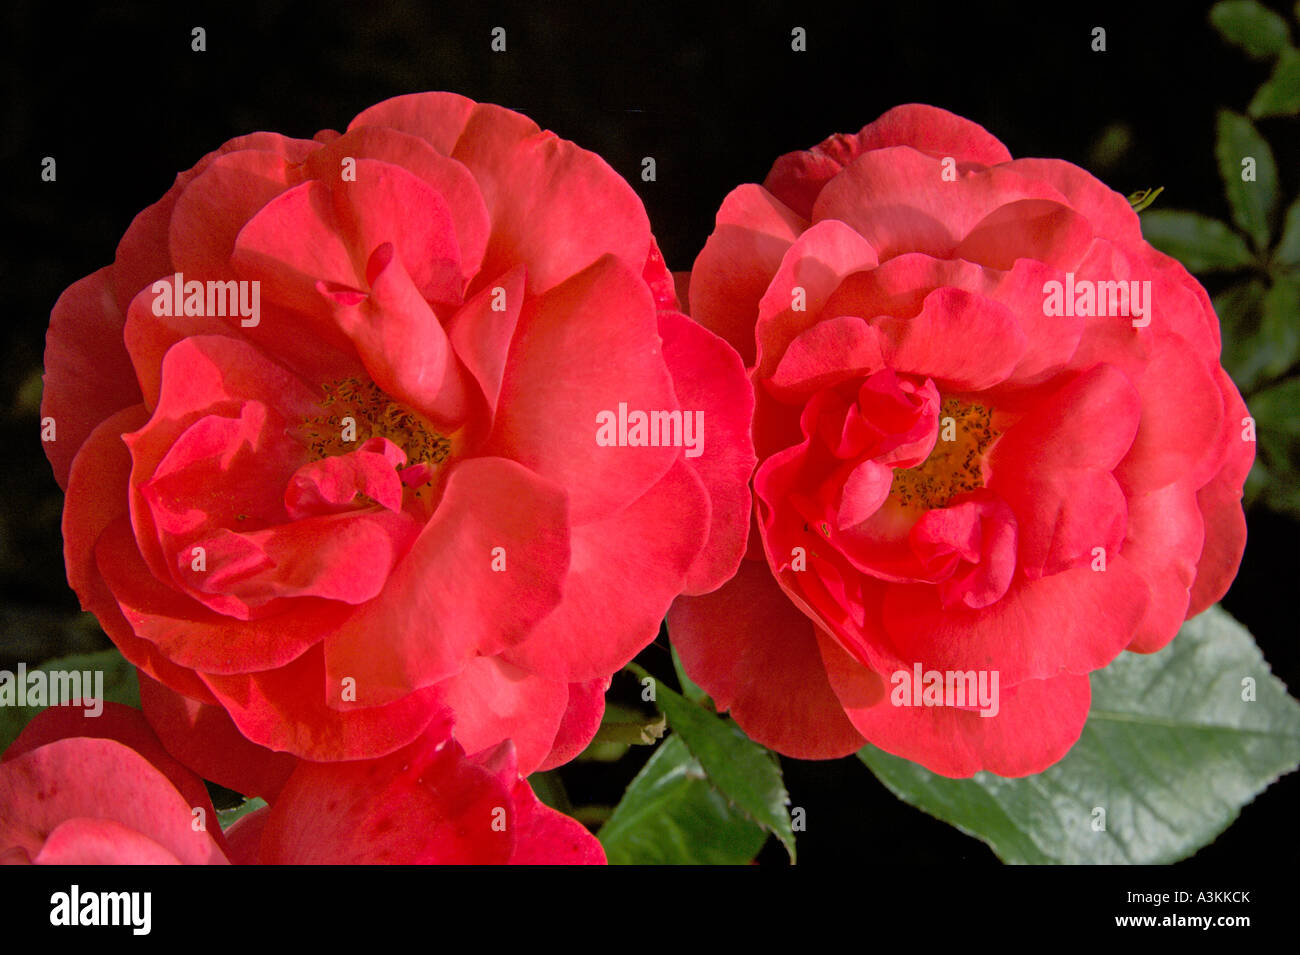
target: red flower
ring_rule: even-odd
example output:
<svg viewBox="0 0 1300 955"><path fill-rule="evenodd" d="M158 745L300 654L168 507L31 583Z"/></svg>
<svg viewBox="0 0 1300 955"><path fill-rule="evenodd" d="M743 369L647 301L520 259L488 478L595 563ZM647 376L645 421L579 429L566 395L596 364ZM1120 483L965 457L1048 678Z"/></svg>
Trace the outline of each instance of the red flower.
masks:
<svg viewBox="0 0 1300 955"><path fill-rule="evenodd" d="M233 140L204 158L130 225L112 264L70 287L55 306L47 341L44 416L55 419L57 440L45 445L66 497L63 527L69 581L127 658L156 681L145 707L171 747L188 747L224 770L209 777L243 791L273 790L286 774L269 750L320 761L378 758L454 724L458 741L475 752L512 738L523 774L570 759L596 731L608 678L651 640L673 597L715 588L733 573L745 546L751 401L740 362L724 342L680 314L637 196L603 161L507 110L444 93L391 99L360 114L343 135L327 131L306 142L263 132ZM627 448L598 442L600 415L623 407L708 423L702 455L678 438ZM158 712L183 713L198 739L162 725Z"/></svg>
<svg viewBox="0 0 1300 955"><path fill-rule="evenodd" d="M119 704L105 703L99 717L90 717L79 707L50 707L38 714L0 759L0 864L228 864L227 848L203 782L166 753L140 712Z"/></svg>
<svg viewBox="0 0 1300 955"><path fill-rule="evenodd" d="M539 803L526 781L517 777L513 748L509 742L470 760L455 741L423 739L386 758L356 762L300 763L273 805L244 816L223 836L202 781L168 755L138 710L107 702L100 717L87 717L80 708L50 707L38 715L0 759L0 863L75 864L434 864L604 864L604 854L597 840L575 821Z"/></svg>
<svg viewBox="0 0 1300 955"><path fill-rule="evenodd" d="M736 579L712 596L680 599L669 614L670 631L690 675L757 740L790 756L817 758L849 754L866 740L951 777L984 769L1010 776L1038 772L1064 755L1082 730L1090 700L1088 675L1125 649L1152 653L1227 589L1241 558L1246 530L1239 497L1254 450L1241 397L1219 364L1219 326L1205 291L1179 264L1148 246L1128 202L1077 167L1057 160L1014 160L983 128L942 110L910 104L892 110L854 136L841 136L778 160L763 185L743 185L728 195L689 281L692 316L733 344L750 366L757 402L754 431L760 461L753 484L759 533Z"/></svg>

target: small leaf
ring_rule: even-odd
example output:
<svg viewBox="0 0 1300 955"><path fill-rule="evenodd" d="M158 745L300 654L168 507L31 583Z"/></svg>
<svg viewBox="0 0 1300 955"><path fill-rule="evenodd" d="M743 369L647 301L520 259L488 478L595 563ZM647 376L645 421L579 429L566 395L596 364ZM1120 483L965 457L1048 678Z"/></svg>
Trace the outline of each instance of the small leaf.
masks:
<svg viewBox="0 0 1300 955"><path fill-rule="evenodd" d="M1271 224L1277 203L1277 169L1271 149L1247 118L1226 110L1220 110L1217 121L1216 156L1235 224L1251 237L1258 251L1267 249ZM1242 179L1253 173L1253 179Z"/></svg>
<svg viewBox="0 0 1300 955"><path fill-rule="evenodd" d="M1291 204L1286 214L1280 241L1273 254L1273 262L1278 265L1285 266L1293 266L1300 265L1300 197Z"/></svg>
<svg viewBox="0 0 1300 955"><path fill-rule="evenodd" d="M671 690L660 681L656 688L656 703L667 718L671 728L700 763L714 786L752 820L779 838L793 862L796 854L790 815L787 809L789 798L783 782L780 764L772 753L748 738L732 720L708 711ZM649 674L632 663L628 668L643 680Z"/></svg>
<svg viewBox="0 0 1300 955"><path fill-rule="evenodd" d="M1147 209L1164 190L1163 186L1152 189L1150 188L1134 192L1128 196L1128 200L1134 211L1139 213Z"/></svg>
<svg viewBox="0 0 1300 955"><path fill-rule="evenodd" d="M766 833L735 808L712 786L699 762L692 756L680 737L672 736L659 747L628 788L618 806L597 834L611 864L682 864L740 865L750 863L768 837Z"/></svg>
<svg viewBox="0 0 1300 955"><path fill-rule="evenodd" d="M1256 277L1245 282L1234 284L1213 298L1213 306L1221 325L1222 351L1221 359L1223 366L1243 393L1250 391L1262 376L1268 356L1260 338L1262 305L1266 289L1265 283Z"/></svg>
<svg viewBox="0 0 1300 955"><path fill-rule="evenodd" d="M1260 86L1248 107L1251 117L1260 118L1297 115L1300 111L1300 52L1293 48L1282 53L1270 78Z"/></svg>
<svg viewBox="0 0 1300 955"><path fill-rule="evenodd" d="M1263 300L1260 337L1265 357L1263 371L1266 378L1276 377L1287 371L1300 355L1300 279L1278 276Z"/></svg>
<svg viewBox="0 0 1300 955"><path fill-rule="evenodd" d="M1239 47L1254 59L1269 60L1288 48L1290 44L1289 30L1285 19L1254 0L1225 0L1212 7L1209 19L1225 40Z"/></svg>
<svg viewBox="0 0 1300 955"><path fill-rule="evenodd" d="M26 671L30 675L34 670L74 672L90 671L103 674L103 699L108 702L122 703L139 709L140 704L138 682L135 667L126 661L115 648L99 652L72 655L47 661ZM26 726L44 707L36 706L0 706L0 752L7 748Z"/></svg>
<svg viewBox="0 0 1300 955"><path fill-rule="evenodd" d="M1250 415L1254 418L1257 441L1257 449L1273 479L1269 485L1266 501L1271 506L1282 504L1282 509L1290 510L1288 491L1294 491L1300 484L1296 474L1300 471L1300 417L1294 410L1300 406L1300 376L1294 376L1280 383L1261 390L1250 396L1247 402Z"/></svg>
<svg viewBox="0 0 1300 955"><path fill-rule="evenodd" d="M1169 210L1156 210L1142 214L1140 221L1144 237L1159 250L1179 260L1189 271L1197 274L1239 269L1252 264L1253 257L1245 242L1223 222L1192 212Z"/></svg>
<svg viewBox="0 0 1300 955"><path fill-rule="evenodd" d="M1300 706L1271 673L1249 633L1217 605L1187 623L1168 647L1153 655L1125 653L1092 677L1092 708L1081 737L1063 760L1037 775L1013 780L979 772L971 779L949 779L868 745L858 755L892 791L904 800L988 843L1004 861L1014 863L1169 863L1186 857L1208 844L1236 818L1242 806L1300 761Z"/></svg>
<svg viewBox="0 0 1300 955"><path fill-rule="evenodd" d="M1295 414L1295 409L1300 406L1300 376L1295 376L1252 395L1248 402L1250 412L1257 422L1257 431L1264 431L1277 436L1280 441L1290 444L1300 442L1300 415Z"/></svg>

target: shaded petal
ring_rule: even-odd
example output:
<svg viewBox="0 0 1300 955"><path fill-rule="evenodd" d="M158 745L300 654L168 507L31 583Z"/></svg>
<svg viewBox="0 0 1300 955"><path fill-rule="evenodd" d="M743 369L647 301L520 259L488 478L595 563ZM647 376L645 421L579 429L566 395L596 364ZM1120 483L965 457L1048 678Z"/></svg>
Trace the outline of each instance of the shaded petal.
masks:
<svg viewBox="0 0 1300 955"><path fill-rule="evenodd" d="M734 347L748 367L754 363L756 352L755 329L760 301L781 265L783 257L808 223L760 186L749 184L736 187L724 200L717 214L715 227L695 261L689 284L690 316Z"/></svg>

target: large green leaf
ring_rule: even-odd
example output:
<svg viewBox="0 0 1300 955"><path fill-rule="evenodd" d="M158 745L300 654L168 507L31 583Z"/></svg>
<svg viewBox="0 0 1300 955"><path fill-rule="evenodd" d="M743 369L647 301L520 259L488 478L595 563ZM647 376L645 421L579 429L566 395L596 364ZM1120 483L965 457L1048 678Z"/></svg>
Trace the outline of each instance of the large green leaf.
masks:
<svg viewBox="0 0 1300 955"><path fill-rule="evenodd" d="M672 736L661 745L630 785L608 822L597 833L611 864L746 864L752 860L766 840L767 834L738 811L712 786L699 762L692 756L679 736Z"/></svg>
<svg viewBox="0 0 1300 955"><path fill-rule="evenodd" d="M967 780L953 780L869 746L858 755L898 797L988 843L1004 861L1014 863L1165 863L1184 858L1210 842L1236 818L1242 806L1300 761L1300 706L1271 673L1248 632L1217 605L1186 624L1168 648L1149 656L1126 653L1092 678L1092 709L1080 739L1063 760L1036 776L1010 780L982 772ZM1245 701L1247 681L1253 681L1255 700Z"/></svg>
<svg viewBox="0 0 1300 955"><path fill-rule="evenodd" d="M106 701L126 704L138 708L140 704L136 669L124 659L115 648L96 653L78 654L49 660L36 667L29 667L27 673L37 670L46 671L103 671L103 696ZM23 706L2 706L0 710L0 752L6 749L43 707Z"/></svg>
<svg viewBox="0 0 1300 955"><path fill-rule="evenodd" d="M1289 29L1285 19L1254 0L1225 0L1214 5L1210 12L1210 21L1225 39L1244 50L1251 57L1257 59L1270 59L1290 47Z"/></svg>
<svg viewBox="0 0 1300 955"><path fill-rule="evenodd" d="M1192 212L1162 209L1149 211L1143 214L1140 219L1143 236L1159 250L1177 259L1192 273L1201 273L1236 270L1252 263L1253 256L1243 239L1225 224L1217 220Z"/></svg>
<svg viewBox="0 0 1300 955"><path fill-rule="evenodd" d="M1278 190L1276 165L1271 149L1247 118L1227 110L1220 110L1217 120L1216 156L1235 224L1252 238L1258 251L1263 251L1267 248L1277 201ZM1248 166L1242 163L1254 159L1254 180L1244 180Z"/></svg>
<svg viewBox="0 0 1300 955"><path fill-rule="evenodd" d="M793 861L795 857L795 843L788 809L789 797L784 785L779 762L773 754L748 738L732 719L719 716L688 700L658 681L655 690L655 702L667 718L670 727L702 766L712 784L744 814L780 839ZM629 667L642 679L648 678L647 672L634 664Z"/></svg>
<svg viewBox="0 0 1300 955"><path fill-rule="evenodd" d="M1300 112L1300 52L1293 48L1284 51L1278 60L1271 76L1257 91L1248 108L1249 114L1257 119L1278 116L1293 116Z"/></svg>

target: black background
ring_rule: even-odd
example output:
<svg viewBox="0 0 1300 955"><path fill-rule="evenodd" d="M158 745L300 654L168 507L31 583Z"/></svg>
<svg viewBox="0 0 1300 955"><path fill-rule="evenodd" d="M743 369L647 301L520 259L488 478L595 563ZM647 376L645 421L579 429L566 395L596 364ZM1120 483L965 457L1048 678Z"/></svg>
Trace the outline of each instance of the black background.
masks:
<svg viewBox="0 0 1300 955"><path fill-rule="evenodd" d="M322 128L343 129L357 112L392 95L444 89L524 111L542 126L604 156L640 192L669 266L687 270L711 230L714 212L731 187L762 178L777 155L865 125L894 104L916 101L942 106L984 124L1017 156L1059 156L1087 168L1121 193L1163 184L1159 205L1228 217L1213 157L1214 114L1221 107L1242 111L1266 70L1219 40L1199 3L1138 3L1073 5L860 3L845 7L755 0L723 9L702 4L612 3L595 5L382 2L333 6L316 2L84 8L23 1L3 8L3 132L0 142L5 347L0 368L0 667L100 647L106 638L77 618L77 601L65 583L58 527L62 500L38 443L37 386L49 309L65 286L111 261L117 240L135 214L163 194L176 174L231 137L263 128L306 139ZM800 861L809 864L868 859L894 866L997 862L984 845L898 802L854 759L826 763L783 760L793 803L808 810L809 831L800 836ZM1249 514L1250 540L1240 576L1223 604L1252 630L1275 672L1293 688L1300 684L1293 606L1295 521L1257 509ZM1293 775L1261 795L1221 839L1190 860L1189 865L1246 864L1295 853L1294 803L1300 784ZM642 752L612 766L572 764L561 772L575 802L612 803L644 757ZM1297 193L1300 145L1285 120L1260 123L1278 156L1284 197ZM656 673L671 673L662 636L640 659ZM507 53L490 51L491 29L507 29ZM58 160L56 183L39 179L44 156ZM643 156L656 158L657 182L640 181ZM807 52L790 50L794 26L807 29ZM205 27L207 52L192 52L190 30ZM1089 49L1096 25L1107 29L1107 52ZM760 859L778 862L784 854L770 843ZM1122 149L1097 146L1106 128Z"/></svg>

